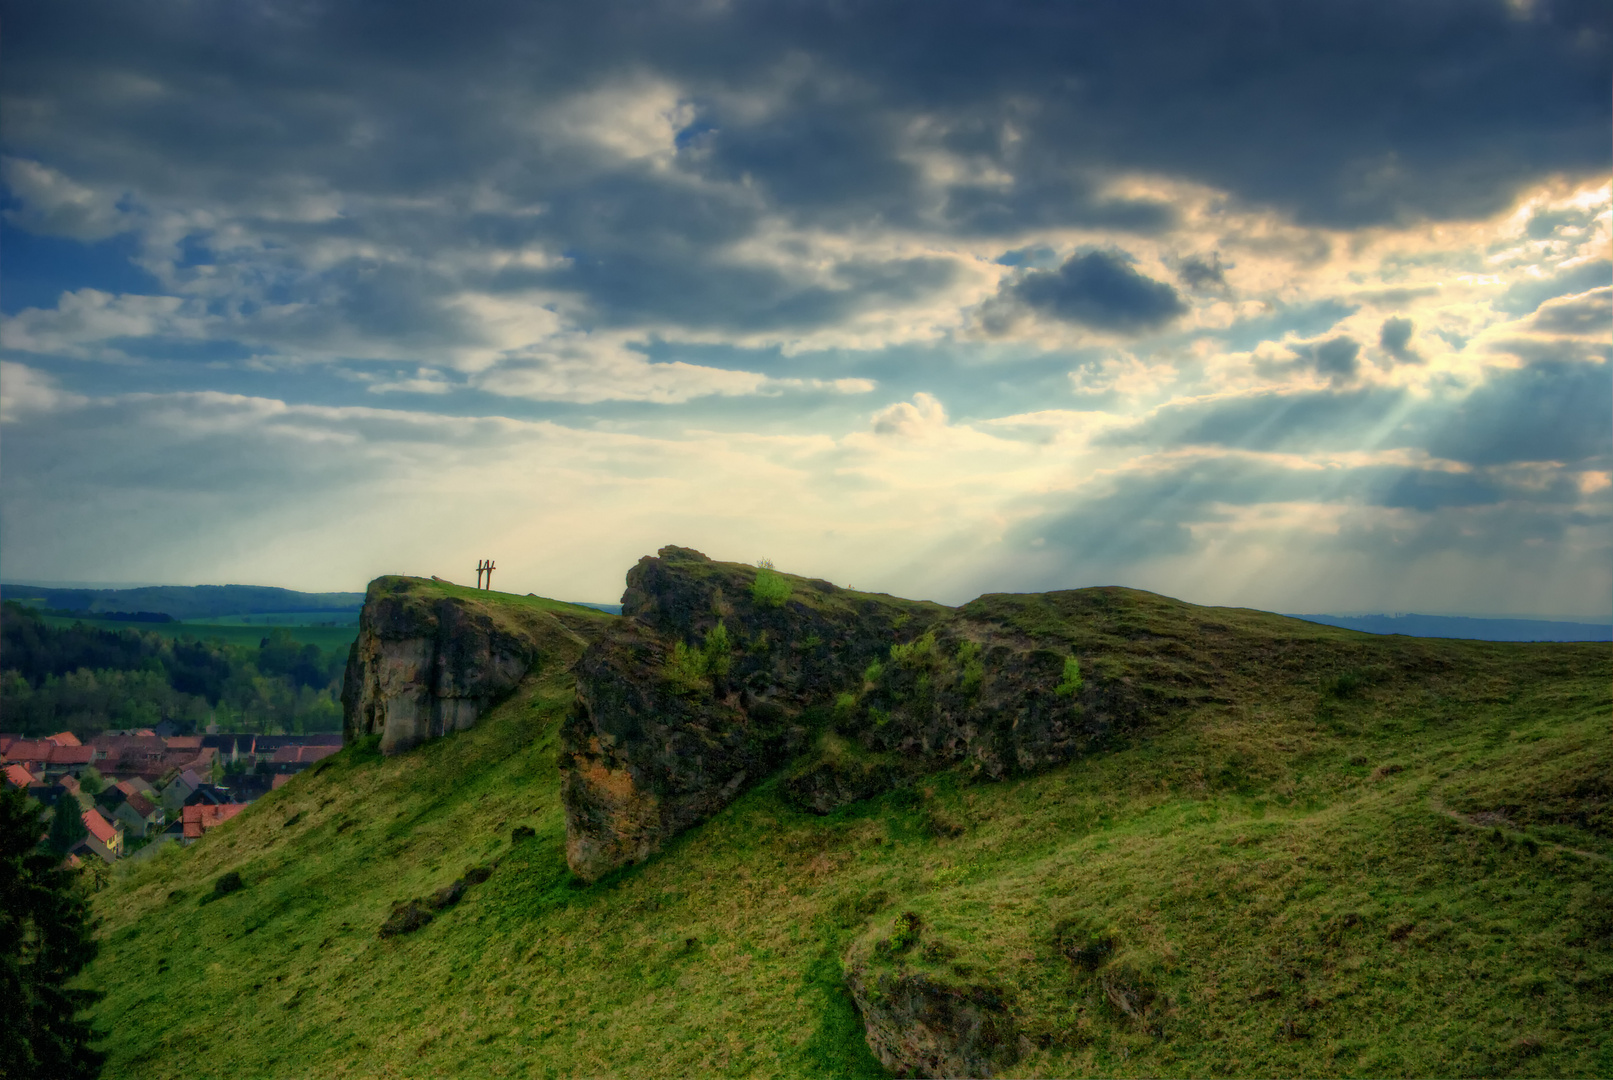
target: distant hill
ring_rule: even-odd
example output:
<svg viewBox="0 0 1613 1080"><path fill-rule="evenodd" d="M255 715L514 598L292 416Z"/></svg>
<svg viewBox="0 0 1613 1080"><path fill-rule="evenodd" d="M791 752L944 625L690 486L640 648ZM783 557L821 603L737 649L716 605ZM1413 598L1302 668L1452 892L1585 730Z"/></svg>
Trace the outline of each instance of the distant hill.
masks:
<svg viewBox="0 0 1613 1080"><path fill-rule="evenodd" d="M306 593L277 587L235 585L159 586L125 589L51 588L0 582L0 596L7 600L38 600L47 608L92 612L152 612L166 614L180 620L232 615L327 611L355 612L363 605L363 592Z"/></svg>
<svg viewBox="0 0 1613 1080"><path fill-rule="evenodd" d="M1559 621L1457 617L1414 614L1345 616L1325 614L1298 614L1291 617L1317 623L1377 634L1397 634L1418 637L1497 641L1613 641L1613 625Z"/></svg>

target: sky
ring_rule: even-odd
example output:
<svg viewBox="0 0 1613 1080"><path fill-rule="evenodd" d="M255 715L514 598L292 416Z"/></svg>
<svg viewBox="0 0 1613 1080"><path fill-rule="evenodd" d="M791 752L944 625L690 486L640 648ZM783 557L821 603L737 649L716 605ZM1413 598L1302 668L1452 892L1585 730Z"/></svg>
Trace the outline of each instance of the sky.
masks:
<svg viewBox="0 0 1613 1080"><path fill-rule="evenodd" d="M613 601L631 564L667 543L886 592L959 603L981 593L1123 584L1195 601L1289 611L1409 611L1609 618L1613 613L1613 94L1613 9L1595 0L1201 0L1068 3L701 0L627 3L4 0L0 68L0 568L6 579L271 584L310 590L354 590L382 572L474 580L477 559L496 559L501 590Z"/></svg>

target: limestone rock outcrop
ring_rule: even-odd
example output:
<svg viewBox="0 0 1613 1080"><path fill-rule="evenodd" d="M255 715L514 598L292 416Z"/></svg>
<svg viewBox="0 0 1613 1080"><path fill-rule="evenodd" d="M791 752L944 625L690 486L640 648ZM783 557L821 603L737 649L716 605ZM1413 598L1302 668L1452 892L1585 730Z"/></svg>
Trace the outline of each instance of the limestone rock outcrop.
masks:
<svg viewBox="0 0 1613 1080"><path fill-rule="evenodd" d="M360 617L359 635L351 647L343 685L344 742L379 734L383 753L399 753L431 738L468 728L490 707L509 694L537 663L573 663L608 617L544 609L521 598L489 593L485 599L465 589L413 578L389 576L371 582Z"/></svg>
<svg viewBox="0 0 1613 1080"><path fill-rule="evenodd" d="M860 592L748 565L716 562L691 549L667 546L629 571L621 620L594 642L576 666L577 705L563 727L561 760L570 867L588 880L659 850L670 837L710 816L784 764L794 762L780 792L796 807L822 815L940 769L959 767L987 780L1028 773L1069 761L1213 682L1213 665L1162 659L1151 646L1122 664L1108 664L1106 653L1124 654L1135 605L1150 594L1111 590L981 597L960 609Z"/></svg>
<svg viewBox="0 0 1613 1080"><path fill-rule="evenodd" d="M847 592L827 583L776 574L785 594L756 594L757 568L716 562L690 549L667 547L630 570L623 600L624 619L590 647L576 666L578 704L562 730L563 799L567 817L567 856L573 871L590 880L659 850L673 835L705 819L803 750L822 718L809 713L859 682L861 669L946 613L939 605Z"/></svg>
<svg viewBox="0 0 1613 1080"><path fill-rule="evenodd" d="M952 983L923 972L882 971L856 963L845 970L846 983L864 1023L867 1044L884 1065L898 1076L929 1077L993 1077L1019 1060L1017 1025L1002 990L985 983Z"/></svg>

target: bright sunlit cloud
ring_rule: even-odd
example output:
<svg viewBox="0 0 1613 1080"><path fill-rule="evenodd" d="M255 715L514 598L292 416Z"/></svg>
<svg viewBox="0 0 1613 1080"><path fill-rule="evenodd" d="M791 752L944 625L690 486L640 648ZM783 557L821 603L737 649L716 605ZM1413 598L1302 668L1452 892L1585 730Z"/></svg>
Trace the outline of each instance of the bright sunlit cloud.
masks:
<svg viewBox="0 0 1613 1080"><path fill-rule="evenodd" d="M557 22L524 5L478 7L447 39L376 12L133 10L112 3L52 5L10 30L0 80L3 197L0 546L7 578L264 582L306 588L355 588L380 571L457 576L491 550L515 590L611 601L630 563L666 542L952 603L984 591L1125 583L1200 601L1294 610L1404 610L1598 616L1613 614L1613 196L1610 180L1609 36L1574 5L1416 7L1240 3L1172 8L997 5L932 11L926 35L896 48L886 8L600 5Z"/></svg>

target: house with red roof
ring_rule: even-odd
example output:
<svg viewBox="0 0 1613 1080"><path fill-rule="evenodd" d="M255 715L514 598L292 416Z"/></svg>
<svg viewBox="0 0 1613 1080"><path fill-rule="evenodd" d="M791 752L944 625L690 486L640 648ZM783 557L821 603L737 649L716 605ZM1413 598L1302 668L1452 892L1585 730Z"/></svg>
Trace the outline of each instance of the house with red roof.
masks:
<svg viewBox="0 0 1613 1080"><path fill-rule="evenodd" d="M121 856L123 848L122 824L115 824L102 815L98 809L92 808L82 812L81 818L89 834L85 842L90 848L107 863L111 863Z"/></svg>
<svg viewBox="0 0 1613 1080"><path fill-rule="evenodd" d="M164 760L169 746L155 735L98 735L90 743L95 749L95 767L101 771L126 777L132 774L154 780L168 770Z"/></svg>
<svg viewBox="0 0 1613 1080"><path fill-rule="evenodd" d="M76 745L59 745L52 751L49 763L49 769L53 774L78 776L94 763L94 747Z"/></svg>
<svg viewBox="0 0 1613 1080"><path fill-rule="evenodd" d="M76 746L82 745L79 739L70 731L64 731L47 737L47 741L51 742L59 747Z"/></svg>
<svg viewBox="0 0 1613 1080"><path fill-rule="evenodd" d="M56 749L55 745L45 740L18 739L12 741L5 750L5 762L21 764L33 771L43 772L43 768L48 762L52 752Z"/></svg>
<svg viewBox="0 0 1613 1080"><path fill-rule="evenodd" d="M3 755L6 764L20 764L39 778L60 776L66 773L77 775L93 761L93 752L86 746L59 746L49 740L18 740L11 741Z"/></svg>
<svg viewBox="0 0 1613 1080"><path fill-rule="evenodd" d="M193 843L208 831L229 820L246 808L246 804L233 804L213 805L200 804L184 807L182 819L183 828L182 843L187 844Z"/></svg>
<svg viewBox="0 0 1613 1080"><path fill-rule="evenodd" d="M37 783L37 778L22 764L9 764L4 767L4 778L8 786L19 789L26 789L32 784Z"/></svg>

